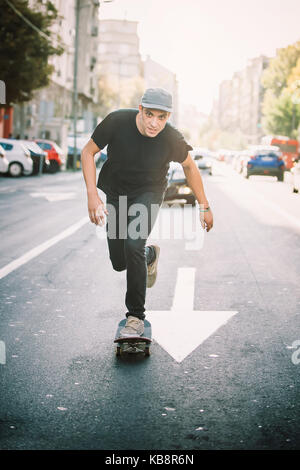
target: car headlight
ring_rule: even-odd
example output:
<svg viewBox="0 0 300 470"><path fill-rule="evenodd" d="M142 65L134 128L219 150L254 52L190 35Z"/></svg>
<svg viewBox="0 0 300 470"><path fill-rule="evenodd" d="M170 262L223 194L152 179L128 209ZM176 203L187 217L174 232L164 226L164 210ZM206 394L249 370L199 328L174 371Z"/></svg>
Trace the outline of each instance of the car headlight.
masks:
<svg viewBox="0 0 300 470"><path fill-rule="evenodd" d="M191 193L191 189L188 187L186 186L182 186L184 187L179 187L178 192L178 194L189 194Z"/></svg>

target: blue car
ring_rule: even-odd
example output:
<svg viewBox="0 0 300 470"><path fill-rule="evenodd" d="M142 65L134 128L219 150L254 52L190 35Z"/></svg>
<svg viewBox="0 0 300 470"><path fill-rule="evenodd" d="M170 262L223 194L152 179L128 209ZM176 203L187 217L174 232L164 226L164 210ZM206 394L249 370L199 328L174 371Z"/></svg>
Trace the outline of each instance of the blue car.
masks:
<svg viewBox="0 0 300 470"><path fill-rule="evenodd" d="M252 175L264 175L273 176L277 177L278 181L283 181L284 177L285 164L282 158L280 150L276 147L272 147L268 148L263 147L261 148L255 148L249 151L249 157L246 162L244 166L244 175L247 179Z"/></svg>

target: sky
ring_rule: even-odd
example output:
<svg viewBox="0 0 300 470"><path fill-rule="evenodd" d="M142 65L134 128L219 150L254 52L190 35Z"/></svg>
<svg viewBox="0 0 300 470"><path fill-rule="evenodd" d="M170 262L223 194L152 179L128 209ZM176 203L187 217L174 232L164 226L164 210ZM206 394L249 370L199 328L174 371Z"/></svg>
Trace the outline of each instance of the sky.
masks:
<svg viewBox="0 0 300 470"><path fill-rule="evenodd" d="M274 57L278 48L283 48L300 40L300 0L114 0L109 4L102 1L100 8L100 19L124 19L138 21L138 34L140 41L140 50L143 60L149 54L151 59L166 67L176 74L179 87L179 97L182 102L195 105L201 112L210 113L214 99L218 98L218 89L221 82L232 77L235 72L245 68L249 59L263 55Z"/></svg>

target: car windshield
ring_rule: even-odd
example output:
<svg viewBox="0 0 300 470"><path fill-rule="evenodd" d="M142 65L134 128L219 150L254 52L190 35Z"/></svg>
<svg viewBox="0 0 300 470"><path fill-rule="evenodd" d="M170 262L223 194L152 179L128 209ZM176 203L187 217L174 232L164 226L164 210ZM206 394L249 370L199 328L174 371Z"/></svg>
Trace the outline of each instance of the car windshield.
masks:
<svg viewBox="0 0 300 470"><path fill-rule="evenodd" d="M291 153L297 153L297 147L296 145L286 144L278 144L278 145L282 151L282 152Z"/></svg>
<svg viewBox="0 0 300 470"><path fill-rule="evenodd" d="M263 158L265 157L277 159L278 157L275 153L271 152L264 152L266 153L262 153L258 155L255 156L258 158Z"/></svg>
<svg viewBox="0 0 300 470"><path fill-rule="evenodd" d="M42 150L41 149L35 142L31 141L23 141L22 143L28 148L34 152L37 153L41 153Z"/></svg>
<svg viewBox="0 0 300 470"><path fill-rule="evenodd" d="M51 144L45 142L39 141L37 142L40 147L45 150L51 150Z"/></svg>

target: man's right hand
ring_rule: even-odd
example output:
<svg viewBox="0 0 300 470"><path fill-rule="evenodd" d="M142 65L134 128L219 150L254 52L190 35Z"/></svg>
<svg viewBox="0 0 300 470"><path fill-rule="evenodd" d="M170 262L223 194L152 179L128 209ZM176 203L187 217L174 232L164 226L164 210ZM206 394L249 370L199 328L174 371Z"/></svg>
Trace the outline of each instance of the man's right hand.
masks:
<svg viewBox="0 0 300 470"><path fill-rule="evenodd" d="M108 211L107 211L103 202L98 195L99 194L94 194L92 195L88 195L88 209L89 215L91 222L97 225L103 226L105 222L105 215L108 215Z"/></svg>

